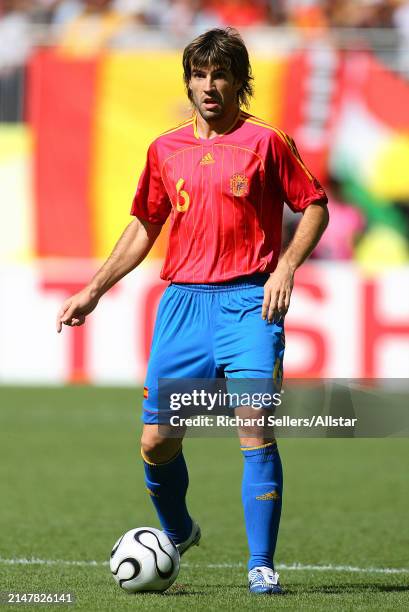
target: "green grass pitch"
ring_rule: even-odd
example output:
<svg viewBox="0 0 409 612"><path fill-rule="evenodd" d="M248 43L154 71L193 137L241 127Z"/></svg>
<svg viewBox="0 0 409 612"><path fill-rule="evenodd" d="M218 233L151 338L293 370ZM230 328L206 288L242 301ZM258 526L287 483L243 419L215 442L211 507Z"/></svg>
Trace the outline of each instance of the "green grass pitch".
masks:
<svg viewBox="0 0 409 612"><path fill-rule="evenodd" d="M0 387L0 523L0 591L39 592L73 592L76 598L75 610L222 610L288 609L293 610L408 610L409 594L408 490L409 444L408 439L283 439L279 441L285 472L284 507L276 559L286 595L273 598L252 596L247 593L245 563L247 554L240 499L242 460L236 438L187 439L184 448L190 471L189 508L202 527L202 544L186 553L177 582L166 594L130 596L118 589L106 564L113 543L124 531L137 526L159 526L144 487L139 451L139 419L140 391L95 387L14 389ZM68 607L48 605L50 611ZM23 565L19 559L38 560ZM382 568L395 568L401 571L387 572ZM81 564L93 560L95 565Z"/></svg>

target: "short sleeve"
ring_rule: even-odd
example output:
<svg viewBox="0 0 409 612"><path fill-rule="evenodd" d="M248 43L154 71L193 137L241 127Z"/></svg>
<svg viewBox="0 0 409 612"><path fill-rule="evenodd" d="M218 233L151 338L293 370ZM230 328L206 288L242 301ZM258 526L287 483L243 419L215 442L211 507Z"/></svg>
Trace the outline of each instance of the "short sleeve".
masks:
<svg viewBox="0 0 409 612"><path fill-rule="evenodd" d="M301 212L309 205L318 201L323 204L326 204L328 200L324 190L319 182L308 170L302 160L299 154L293 139L281 131L278 133L274 133L272 140L273 156L284 201L285 201L294 212Z"/></svg>
<svg viewBox="0 0 409 612"><path fill-rule="evenodd" d="M152 143L149 148L145 167L140 177L137 189L132 203L131 214L153 224L164 224L171 211L171 203L168 195L162 180L155 148L155 143Z"/></svg>

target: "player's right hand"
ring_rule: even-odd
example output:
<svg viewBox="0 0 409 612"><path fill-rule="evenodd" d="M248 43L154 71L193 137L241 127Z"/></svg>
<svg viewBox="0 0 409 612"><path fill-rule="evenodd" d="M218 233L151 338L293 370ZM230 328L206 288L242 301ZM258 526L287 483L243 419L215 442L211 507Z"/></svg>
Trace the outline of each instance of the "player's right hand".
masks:
<svg viewBox="0 0 409 612"><path fill-rule="evenodd" d="M73 326L81 326L85 321L86 316L92 312L98 304L99 298L94 296L90 289L86 286L83 290L67 299L62 306L57 315L56 326L57 332L60 333L62 329L62 325Z"/></svg>

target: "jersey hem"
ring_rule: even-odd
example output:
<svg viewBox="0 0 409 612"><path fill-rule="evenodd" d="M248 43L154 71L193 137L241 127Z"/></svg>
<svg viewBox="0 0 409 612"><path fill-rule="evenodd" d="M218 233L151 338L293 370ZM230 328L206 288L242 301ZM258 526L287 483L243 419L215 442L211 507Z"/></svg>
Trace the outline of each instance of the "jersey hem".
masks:
<svg viewBox="0 0 409 612"><path fill-rule="evenodd" d="M181 287L186 286L200 286L205 285L211 287L230 286L234 287L244 284L257 284L260 280L264 284L267 280L271 272L267 270L268 271L258 271L248 274L243 275L243 274L225 279L217 279L210 281L205 279L197 280L180 280L167 278L161 275L161 279L170 283L170 285L176 285Z"/></svg>

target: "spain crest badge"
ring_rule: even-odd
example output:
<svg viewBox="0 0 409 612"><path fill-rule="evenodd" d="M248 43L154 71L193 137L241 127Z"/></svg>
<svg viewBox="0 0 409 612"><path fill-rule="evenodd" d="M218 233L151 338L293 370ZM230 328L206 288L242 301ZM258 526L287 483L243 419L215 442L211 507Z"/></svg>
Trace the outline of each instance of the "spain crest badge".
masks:
<svg viewBox="0 0 409 612"><path fill-rule="evenodd" d="M233 195L239 197L247 195L249 190L248 186L249 182L248 177L243 174L237 173L232 175L230 179L230 190Z"/></svg>

